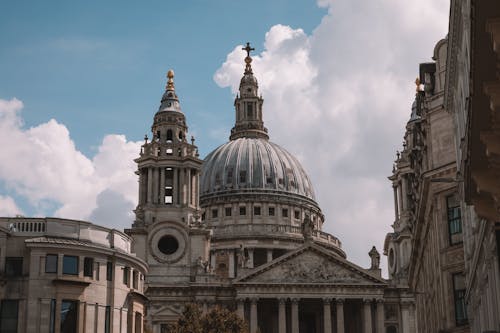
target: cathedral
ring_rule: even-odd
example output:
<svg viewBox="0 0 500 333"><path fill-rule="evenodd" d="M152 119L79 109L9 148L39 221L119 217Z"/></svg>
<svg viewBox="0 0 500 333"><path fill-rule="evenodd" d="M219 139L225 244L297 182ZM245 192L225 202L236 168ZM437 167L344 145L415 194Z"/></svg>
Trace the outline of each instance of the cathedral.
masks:
<svg viewBox="0 0 500 333"><path fill-rule="evenodd" d="M247 42L244 70L235 102L235 124L231 130L228 142L218 147L201 161L193 138L189 139L187 121L175 88L173 71L168 72L168 82L160 106L153 119L151 141L146 137L137 160L139 180L139 198L134 225L125 231L133 240L132 252L148 264L145 294L149 301L145 320L147 328L156 333L166 332L169 324L176 321L187 303L197 303L205 311L216 305L233 309L249 323L250 332L289 333L313 332L330 333L414 332L413 298L404 279L388 280L382 278L379 266L380 255L374 246L370 251L371 267L363 268L349 261L338 238L322 230L325 218L315 198L313 186L307 174L297 159L283 148L271 141L269 131L264 125L264 101L258 90L258 82L252 70L251 48Z"/></svg>
<svg viewBox="0 0 500 333"><path fill-rule="evenodd" d="M379 253L374 246L367 250L372 265L366 269L349 261L339 239L323 230L325 217L315 198L313 185L299 161L285 149L270 141L269 131L264 125L264 99L259 95L258 82L252 70L251 46L247 43L241 82L234 102L235 122L228 141L201 159L193 137L188 136L188 122L175 88L173 71L168 72L168 80L158 111L154 113L151 138L146 137L136 160L139 192L134 223L123 232L82 221L54 218L0 218L0 332L72 333L76 332L165 333L180 316L188 303L196 303L205 312L218 305L235 312L248 323L249 333L416 333L414 296L409 289L406 268L409 257L404 233L396 232L386 239L384 252L389 254L391 271L389 280L382 278Z"/></svg>

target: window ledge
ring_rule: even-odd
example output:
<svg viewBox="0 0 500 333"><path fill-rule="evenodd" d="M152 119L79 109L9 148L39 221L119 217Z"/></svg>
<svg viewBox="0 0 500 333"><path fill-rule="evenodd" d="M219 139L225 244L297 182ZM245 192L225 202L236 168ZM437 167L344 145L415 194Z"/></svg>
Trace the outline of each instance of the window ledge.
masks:
<svg viewBox="0 0 500 333"><path fill-rule="evenodd" d="M52 281L54 285L70 285L86 287L90 285L91 284L90 282L78 277L61 277L57 278Z"/></svg>

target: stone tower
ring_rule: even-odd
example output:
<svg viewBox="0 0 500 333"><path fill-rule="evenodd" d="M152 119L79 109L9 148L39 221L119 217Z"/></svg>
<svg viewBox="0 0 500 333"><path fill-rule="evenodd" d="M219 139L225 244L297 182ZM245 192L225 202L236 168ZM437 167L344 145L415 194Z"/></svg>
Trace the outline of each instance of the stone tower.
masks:
<svg viewBox="0 0 500 333"><path fill-rule="evenodd" d="M134 252L149 264L149 272L146 282L150 299L154 305L155 299L154 291L156 286L164 286L169 284L188 283L195 280L200 266L208 261L210 232L199 224L199 181L202 162L198 157L198 151L193 138L188 143L187 138L188 129L185 116L181 110L179 100L174 87L174 74L171 69L167 74L168 82L159 109L154 116L151 141L146 137L139 156L135 161L138 165L139 185L139 201L136 210L136 220L127 233L134 238Z"/></svg>

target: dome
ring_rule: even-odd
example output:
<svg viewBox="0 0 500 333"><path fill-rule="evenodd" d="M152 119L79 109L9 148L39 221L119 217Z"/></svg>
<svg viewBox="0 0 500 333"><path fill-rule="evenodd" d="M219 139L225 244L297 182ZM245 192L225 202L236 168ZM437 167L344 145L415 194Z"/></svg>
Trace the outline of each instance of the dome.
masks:
<svg viewBox="0 0 500 333"><path fill-rule="evenodd" d="M279 192L307 198L315 201L315 196L311 182L303 168L296 158L280 146L262 138L238 138L218 147L205 158L202 169L201 192L202 197L212 194L221 194L229 191L233 193L238 192L247 193L251 191L266 191L275 193Z"/></svg>

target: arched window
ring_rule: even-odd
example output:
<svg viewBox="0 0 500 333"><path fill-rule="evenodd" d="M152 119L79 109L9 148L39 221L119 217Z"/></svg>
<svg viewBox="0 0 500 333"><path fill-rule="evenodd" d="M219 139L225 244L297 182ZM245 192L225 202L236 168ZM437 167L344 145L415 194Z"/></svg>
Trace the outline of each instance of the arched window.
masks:
<svg viewBox="0 0 500 333"><path fill-rule="evenodd" d="M167 134L166 138L167 142L172 142L173 136L172 130L170 129L167 130Z"/></svg>
<svg viewBox="0 0 500 333"><path fill-rule="evenodd" d="M394 326L388 326L386 329L386 333L397 333L397 328Z"/></svg>
<svg viewBox="0 0 500 333"><path fill-rule="evenodd" d="M178 138L179 136L179 140L183 140L183 132L181 131L179 131Z"/></svg>

